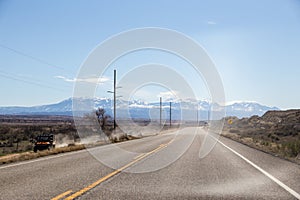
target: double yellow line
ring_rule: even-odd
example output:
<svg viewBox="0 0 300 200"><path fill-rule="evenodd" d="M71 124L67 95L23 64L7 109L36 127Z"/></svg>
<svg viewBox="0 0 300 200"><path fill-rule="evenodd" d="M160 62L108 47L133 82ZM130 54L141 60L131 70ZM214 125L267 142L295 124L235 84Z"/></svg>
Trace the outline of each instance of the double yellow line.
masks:
<svg viewBox="0 0 300 200"><path fill-rule="evenodd" d="M65 200L72 200L82 195L95 187L101 183L107 180L112 177L128 168L141 160L160 150L164 148L174 141L174 139L173 138L170 142L163 144L162 144L158 147L155 149L151 151L140 155L136 157L135 158L133 161L120 168L105 176L86 187L65 198ZM72 190L69 190L51 199L52 200L58 200L63 198L72 193Z"/></svg>

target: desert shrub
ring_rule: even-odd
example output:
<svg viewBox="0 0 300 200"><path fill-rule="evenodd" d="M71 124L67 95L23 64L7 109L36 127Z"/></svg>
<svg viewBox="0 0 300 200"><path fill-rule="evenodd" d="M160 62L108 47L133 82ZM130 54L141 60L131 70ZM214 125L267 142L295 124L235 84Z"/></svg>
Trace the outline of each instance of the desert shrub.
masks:
<svg viewBox="0 0 300 200"><path fill-rule="evenodd" d="M270 132L268 135L269 139L272 135Z"/></svg>
<svg viewBox="0 0 300 200"><path fill-rule="evenodd" d="M229 132L232 133L240 133L240 130L236 129L230 129Z"/></svg>
<svg viewBox="0 0 300 200"><path fill-rule="evenodd" d="M267 141L261 141L260 144L265 146L269 146L269 142Z"/></svg>
<svg viewBox="0 0 300 200"><path fill-rule="evenodd" d="M25 151L29 151L33 149L33 146L31 144L27 144L24 149Z"/></svg>
<svg viewBox="0 0 300 200"><path fill-rule="evenodd" d="M272 136L270 137L272 140L273 141L279 141L280 139L280 138L274 135L270 135Z"/></svg>
<svg viewBox="0 0 300 200"><path fill-rule="evenodd" d="M291 157L296 157L300 152L300 140L295 140L297 141L291 141L284 144L283 145L284 150L286 155L290 156Z"/></svg>
<svg viewBox="0 0 300 200"><path fill-rule="evenodd" d="M299 133L298 132L294 132L292 135L293 137L298 136Z"/></svg>

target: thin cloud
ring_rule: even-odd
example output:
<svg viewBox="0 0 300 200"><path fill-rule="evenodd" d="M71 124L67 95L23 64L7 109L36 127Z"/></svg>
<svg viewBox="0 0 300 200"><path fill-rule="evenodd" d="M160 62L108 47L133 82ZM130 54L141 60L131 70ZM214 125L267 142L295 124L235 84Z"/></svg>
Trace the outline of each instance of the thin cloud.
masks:
<svg viewBox="0 0 300 200"><path fill-rule="evenodd" d="M80 78L75 78L71 79L63 76L57 75L59 76L55 76L55 78L60 79L66 82L73 82L71 83L78 82L82 82L94 84L101 84L110 80L109 78L105 77L98 78L96 77Z"/></svg>
<svg viewBox="0 0 300 200"><path fill-rule="evenodd" d="M218 24L214 21L207 21L206 23L209 25L215 25Z"/></svg>
<svg viewBox="0 0 300 200"><path fill-rule="evenodd" d="M162 92L159 93L158 97L162 97L164 99L177 99L178 97L178 92L173 90L170 91Z"/></svg>

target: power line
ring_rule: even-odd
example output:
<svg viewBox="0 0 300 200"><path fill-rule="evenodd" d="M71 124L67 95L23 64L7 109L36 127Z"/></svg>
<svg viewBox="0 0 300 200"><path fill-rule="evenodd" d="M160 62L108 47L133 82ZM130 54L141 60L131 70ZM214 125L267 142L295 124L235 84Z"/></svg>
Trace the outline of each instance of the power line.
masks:
<svg viewBox="0 0 300 200"><path fill-rule="evenodd" d="M13 75L6 72L2 70L0 70L0 76L4 77L8 79L14 80L25 83L46 88L53 89L57 91L59 91L66 92L67 90L51 86L52 85L49 85L41 83L43 81L38 80L36 81L32 81L32 77L30 80L27 80L23 78L19 78L15 77L18 75L13 74ZM53 69L53 68L63 70L65 70L65 68L61 67L44 60L30 55L23 52L7 46L2 44L0 44L0 48L1 47L19 55L29 58L35 61L43 64Z"/></svg>
<svg viewBox="0 0 300 200"><path fill-rule="evenodd" d="M61 70L66 70L62 67L58 66L51 63L48 63L50 62L44 60L30 55L22 52L13 48L7 46L2 44L0 44L0 48L1 47L5 49L9 50L15 53L31 59L43 64L48 66L52 68L60 69Z"/></svg>
<svg viewBox="0 0 300 200"><path fill-rule="evenodd" d="M49 82L47 82L44 80L39 79L35 77L29 76L31 77L25 76L27 75L17 74L5 71L0 69L0 73L1 73L8 76L13 77L20 77L17 79L22 80L28 80L32 82L34 82L41 83L45 85L52 86L53 84ZM66 88L70 88L67 86L62 86L62 87ZM4 67L0 65L1 68L6 68ZM61 89L61 86L60 87Z"/></svg>
<svg viewBox="0 0 300 200"><path fill-rule="evenodd" d="M3 73L0 69L0 76L5 77L5 78L14 80L25 83L41 87L46 88L44 87L55 90L56 91L66 92L68 90L66 90L59 88L54 87L47 85L31 81L18 78L17 78L14 76L7 74Z"/></svg>

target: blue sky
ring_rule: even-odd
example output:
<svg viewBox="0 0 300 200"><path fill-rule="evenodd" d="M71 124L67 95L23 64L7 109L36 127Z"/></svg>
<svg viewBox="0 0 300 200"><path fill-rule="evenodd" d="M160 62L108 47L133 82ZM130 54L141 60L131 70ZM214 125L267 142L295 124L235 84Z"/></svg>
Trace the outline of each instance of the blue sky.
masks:
<svg viewBox="0 0 300 200"><path fill-rule="evenodd" d="M183 33L193 38L205 49L216 65L223 82L227 102L239 100L246 101L256 101L262 104L284 108L300 108L300 1L293 0L233 1L173 1L169 0L137 1L96 1L58 0L46 1L32 0L26 1L0 0L0 73L1 95L0 106L19 105L30 106L57 102L72 96L74 80L82 63L96 46L107 38L120 32L135 28L148 27L159 27L173 29ZM106 90L112 88L109 80L100 89L99 95L110 97ZM112 71L107 71L106 78L111 79ZM176 70L184 72L184 68L177 65ZM138 56L132 56L130 63L136 63L133 59ZM198 98L209 98L206 93ZM160 54L158 60L163 61L164 57ZM137 64L144 60L142 55ZM120 78L126 70L120 72ZM150 62L148 56L145 61ZM165 61L169 60L167 55Z"/></svg>

